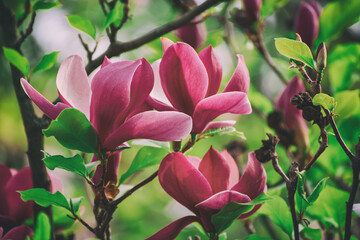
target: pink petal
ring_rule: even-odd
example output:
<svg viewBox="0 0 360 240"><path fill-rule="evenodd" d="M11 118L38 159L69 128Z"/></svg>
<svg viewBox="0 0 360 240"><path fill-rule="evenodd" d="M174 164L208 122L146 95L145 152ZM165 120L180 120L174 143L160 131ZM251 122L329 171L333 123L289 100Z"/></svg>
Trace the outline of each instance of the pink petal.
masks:
<svg viewBox="0 0 360 240"><path fill-rule="evenodd" d="M6 233L13 228L19 225L15 222L14 219L13 219L9 217L4 215L0 215L0 239L2 239L1 236L5 233ZM1 228L3 231L3 233L1 233Z"/></svg>
<svg viewBox="0 0 360 240"><path fill-rule="evenodd" d="M204 65L193 48L187 44L183 43L176 43L169 47L165 53L160 64L160 74L162 86L167 97L171 103L176 109L191 116L197 103L205 97L208 86L208 78L205 66Z"/></svg>
<svg viewBox="0 0 360 240"><path fill-rule="evenodd" d="M245 93L241 92L227 92L225 93L217 94L204 99L196 106L193 116L193 122L194 124L192 132L201 133L204 129L206 125L220 115L225 113L242 114L247 114L251 113L251 106L249 101Z"/></svg>
<svg viewBox="0 0 360 240"><path fill-rule="evenodd" d="M163 37L160 38L161 40L163 50L164 54L165 52L170 46L174 44L174 42L167 38Z"/></svg>
<svg viewBox="0 0 360 240"><path fill-rule="evenodd" d="M182 41L188 44L195 49L199 48L205 43L207 35L207 31L205 22L201 22L196 24L190 23L179 28L175 31L176 36ZM199 17L195 17L197 18L194 18L193 22L197 22L201 20L201 18Z"/></svg>
<svg viewBox="0 0 360 240"><path fill-rule="evenodd" d="M185 227L193 222L199 222L199 218L194 216L188 216L181 218L171 223L150 237L145 240L171 240L176 238L176 237L181 231Z"/></svg>
<svg viewBox="0 0 360 240"><path fill-rule="evenodd" d="M85 114L89 119L90 113L90 103L91 93L89 81L85 70L85 66L81 57L77 55L74 55L67 58L61 65L58 72L56 80L57 87L61 100L65 103L79 110Z"/></svg>
<svg viewBox="0 0 360 240"><path fill-rule="evenodd" d="M160 111L178 111L175 108L167 104L160 101L149 96L146 100L146 103L150 105L153 109Z"/></svg>
<svg viewBox="0 0 360 240"><path fill-rule="evenodd" d="M211 197L196 205L197 208L200 208L206 210L220 210L227 204L231 202L243 203L247 203L251 201L251 199L245 194L240 193L236 191L231 190L227 190L225 191L219 192Z"/></svg>
<svg viewBox="0 0 360 240"><path fill-rule="evenodd" d="M217 151L212 147L210 147L209 151L205 154L199 165L199 170L205 177L211 186L213 194L223 191L228 189L229 184L230 170L229 165L226 159Z"/></svg>
<svg viewBox="0 0 360 240"><path fill-rule="evenodd" d="M114 152L109 158L107 164L106 175L104 181L105 185L110 181L111 183L116 184L118 180L118 173L120 161L120 157L121 153L119 152ZM97 168L93 177L92 180L95 184L99 184L101 179L102 171L102 167L100 163ZM98 159L94 153L94 155L92 161L93 162L98 160Z"/></svg>
<svg viewBox="0 0 360 240"><path fill-rule="evenodd" d="M233 126L236 122L235 120L229 120L225 121L220 121L214 122L210 122L207 124L202 132L205 132L212 129L220 128L225 127L229 127Z"/></svg>
<svg viewBox="0 0 360 240"><path fill-rule="evenodd" d="M239 179L239 170L237 165L235 161L231 155L226 151L228 150L224 150L221 152L221 156L225 158L226 161L229 166L230 172L229 180L229 184L228 188L232 188L234 185L238 183Z"/></svg>
<svg viewBox="0 0 360 240"><path fill-rule="evenodd" d="M65 109L71 107L61 102L60 102L55 105L50 102L45 98L35 89L23 78L21 78L21 84L25 92L29 97L39 108L46 115L50 118L55 120L60 113L60 112Z"/></svg>
<svg viewBox="0 0 360 240"><path fill-rule="evenodd" d="M17 191L22 191L27 190L33 188L33 184L32 179L30 167L26 167L21 170L9 180L4 189L6 193L6 197L8 210L8 216L14 219L18 222L21 222L31 217L32 215L33 202L31 201L27 202L23 202L20 195Z"/></svg>
<svg viewBox="0 0 360 240"><path fill-rule="evenodd" d="M3 236L2 240L24 240L28 237L32 237L33 233L33 230L27 226L17 226L19 227L12 228L8 233Z"/></svg>
<svg viewBox="0 0 360 240"><path fill-rule="evenodd" d="M252 199L254 199L266 191L266 174L265 170L262 165L256 158L254 152L250 152L248 155L248 161L246 169L239 182L231 189L247 195Z"/></svg>
<svg viewBox="0 0 360 240"><path fill-rule="evenodd" d="M101 66L101 69L112 63L107 56L105 56L103 62Z"/></svg>
<svg viewBox="0 0 360 240"><path fill-rule="evenodd" d="M238 59L238 63L233 75L230 81L226 87L223 92L239 91L241 92L248 93L249 89L250 81L250 77L248 69L245 63L244 57L241 55L237 55Z"/></svg>
<svg viewBox="0 0 360 240"><path fill-rule="evenodd" d="M186 156L190 163L197 169L199 169L199 167L201 160L200 158L193 156Z"/></svg>
<svg viewBox="0 0 360 240"><path fill-rule="evenodd" d="M10 179L12 175L10 169L6 166L2 164L0 164L0 215L6 215L7 213L7 208L6 197L6 193L4 190L5 187L7 183Z"/></svg>
<svg viewBox="0 0 360 240"><path fill-rule="evenodd" d="M167 155L162 161L160 165L158 174L160 183L163 188L170 196L196 214L198 213L197 208L196 210L195 205L210 197L212 194L211 186L206 179L182 153L175 152Z"/></svg>
<svg viewBox="0 0 360 240"><path fill-rule="evenodd" d="M167 111L162 112L150 111L140 113L132 117L119 127L108 137L104 143L104 149L112 150L116 147L122 143L132 139L136 139L140 138L149 139L160 141L177 141L186 138L189 134L191 130L192 124L191 117L185 114L177 112Z"/></svg>
<svg viewBox="0 0 360 240"><path fill-rule="evenodd" d="M90 119L97 131L101 144L112 133L114 129L121 125L132 111L144 103L152 88L153 84L153 73L150 65L144 58L136 61L124 61L111 64L99 71L94 77L92 83L92 93Z"/></svg>
<svg viewBox="0 0 360 240"><path fill-rule="evenodd" d="M162 87L159 72L159 68L161 60L162 59L159 59L151 64L154 74L154 85L152 90L150 94L150 96L156 100L161 102L167 105L171 106L171 104L166 96Z"/></svg>
<svg viewBox="0 0 360 240"><path fill-rule="evenodd" d="M213 50L212 46L211 45L203 49L199 54L199 56L205 67L206 68L209 79L209 83L208 88L206 95L206 97L216 94L218 91L221 83L222 73L222 66L220 61Z"/></svg>
<svg viewBox="0 0 360 240"><path fill-rule="evenodd" d="M305 2L301 2L300 5L298 12L295 19L295 30L301 37L303 42L305 42L311 49L315 39L317 38L319 30L319 19L318 15L316 11L309 3Z"/></svg>

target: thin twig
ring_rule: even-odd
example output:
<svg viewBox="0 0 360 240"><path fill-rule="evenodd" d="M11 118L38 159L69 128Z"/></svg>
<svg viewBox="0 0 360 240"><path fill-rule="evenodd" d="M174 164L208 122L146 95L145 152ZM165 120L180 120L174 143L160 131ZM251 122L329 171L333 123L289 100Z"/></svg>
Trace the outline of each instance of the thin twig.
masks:
<svg viewBox="0 0 360 240"><path fill-rule="evenodd" d="M170 32L186 24L198 15L210 8L225 0L208 0L189 11L182 16L178 19L159 27L152 30L142 36L127 42L120 42L112 43L104 53L97 58L87 64L86 69L87 73L90 73L99 66L100 66L105 56L109 57L117 56L123 53L137 48L147 43L160 37L165 34Z"/></svg>
<svg viewBox="0 0 360 240"><path fill-rule="evenodd" d="M313 81L314 82L309 76L306 71L304 67L299 67L297 68L298 70L305 80L309 85L313 85Z"/></svg>
<svg viewBox="0 0 360 240"><path fill-rule="evenodd" d="M17 40L15 44L15 48L19 48L26 38L32 33L33 29L34 21L35 23L36 12L33 12L28 26L25 31L26 32L21 32L21 37Z"/></svg>
<svg viewBox="0 0 360 240"><path fill-rule="evenodd" d="M325 128L320 128L320 134L318 142L320 143L319 149L318 150L314 156L304 168L305 172L306 171L310 170L312 166L318 158L325 150L328 146L328 142L327 131L326 133ZM321 141L320 139L321 137Z"/></svg>
<svg viewBox="0 0 360 240"><path fill-rule="evenodd" d="M21 26L25 19L26 19L30 12L30 9L31 5L30 0L26 0L25 7L25 11L23 15L20 19L17 20L17 27Z"/></svg>

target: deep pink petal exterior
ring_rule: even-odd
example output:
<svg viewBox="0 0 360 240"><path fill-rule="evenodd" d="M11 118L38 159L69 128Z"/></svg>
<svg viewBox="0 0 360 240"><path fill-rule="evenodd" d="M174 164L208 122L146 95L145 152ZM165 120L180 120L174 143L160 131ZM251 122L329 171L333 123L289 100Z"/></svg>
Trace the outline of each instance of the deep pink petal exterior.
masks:
<svg viewBox="0 0 360 240"><path fill-rule="evenodd" d="M217 151L212 147L210 147L209 151L205 154L199 165L199 170L205 177L211 186L213 194L223 191L228 189L229 185L230 173L230 167L226 159Z"/></svg>
<svg viewBox="0 0 360 240"><path fill-rule="evenodd" d="M146 111L133 116L113 132L106 140L103 147L108 150L112 150L122 143L132 139L142 138L160 141L177 141L186 138L190 133L192 126L191 117L182 113L170 111L159 112L153 111Z"/></svg>
<svg viewBox="0 0 360 240"><path fill-rule="evenodd" d="M164 54L165 52L168 48L174 44L175 43L171 40L167 38L163 37L160 38L161 40L163 50Z"/></svg>
<svg viewBox="0 0 360 240"><path fill-rule="evenodd" d="M203 201L211 196L212 194L211 186L206 179L182 153L177 152L168 154L162 161L160 165L158 174L160 183L163 188L170 196L196 214L199 212L195 207L195 205Z"/></svg>
<svg viewBox="0 0 360 240"><path fill-rule="evenodd" d="M296 16L295 21L295 32L299 34L300 34L301 37L303 42L305 42L311 49L315 39L317 38L319 30L319 19L318 15L316 11L310 4L305 2L301 2L300 7Z"/></svg>
<svg viewBox="0 0 360 240"><path fill-rule="evenodd" d="M220 115L225 113L242 114L247 114L251 113L251 106L246 94L242 92L227 92L225 93L217 94L204 99L196 106L193 116L193 133L201 133L209 122L210 122Z"/></svg>
<svg viewBox="0 0 360 240"><path fill-rule="evenodd" d="M212 210L220 210L227 204L231 202L243 203L247 203L251 201L251 199L245 194L240 193L236 191L230 190L226 190L217 193L212 196L211 197L196 205L196 207L200 209L200 208L207 211Z"/></svg>
<svg viewBox="0 0 360 240"><path fill-rule="evenodd" d="M26 240L27 237L29 237L31 238L33 234L33 230L27 226L19 226L12 229L0 239L3 240Z"/></svg>
<svg viewBox="0 0 360 240"><path fill-rule="evenodd" d="M61 65L57 74L56 83L59 95L62 101L70 106L79 110L85 114L89 119L90 113L90 103L91 93L90 86L84 63L81 57L77 55L74 55L67 58Z"/></svg>
<svg viewBox="0 0 360 240"><path fill-rule="evenodd" d="M71 107L61 102L60 102L55 105L50 102L44 97L35 89L23 78L21 78L21 84L24 90L29 97L39 108L42 112L50 118L55 120L60 113L60 112L65 109Z"/></svg>
<svg viewBox="0 0 360 240"><path fill-rule="evenodd" d="M124 122L132 110L144 103L153 86L153 73L150 65L145 59L134 61L124 61L111 64L100 70L94 77L92 81L92 92L90 120L97 132L101 145L109 135L119 126Z"/></svg>
<svg viewBox="0 0 360 240"><path fill-rule="evenodd" d="M222 75L222 67L221 63L219 59L216 55L211 45L203 49L199 54L199 56L205 67L206 68L209 80L208 91L207 89L206 97L216 94L218 91L221 83Z"/></svg>
<svg viewBox="0 0 360 240"><path fill-rule="evenodd" d="M232 188L234 185L238 183L239 179L239 170L237 165L235 161L231 155L226 151L228 150L223 150L221 153L221 155L226 161L230 169L229 184L228 189Z"/></svg>
<svg viewBox="0 0 360 240"><path fill-rule="evenodd" d="M245 63L244 57L241 55L237 55L238 59L238 63L233 75L230 80L223 92L239 91L241 92L248 93L250 84L250 77L248 69Z"/></svg>
<svg viewBox="0 0 360 240"><path fill-rule="evenodd" d="M260 16L260 11L262 4L262 0L243 0L243 4L244 4L245 11L249 20L253 22L255 22L259 20Z"/></svg>
<svg viewBox="0 0 360 240"><path fill-rule="evenodd" d="M182 41L188 44L195 49L199 48L205 43L207 35L207 31L205 22L201 22L196 24L190 23L179 28L175 31L176 36ZM193 22L197 22L201 20L200 17L196 17L193 21Z"/></svg>
<svg viewBox="0 0 360 240"><path fill-rule="evenodd" d="M256 158L254 152L250 152L248 155L248 161L246 169L239 182L231 189L247 195L252 199L254 199L266 191L266 174L265 170L262 165Z"/></svg>
<svg viewBox="0 0 360 240"><path fill-rule="evenodd" d="M109 58L105 56L103 62L101 66L101 69L107 66L112 63L109 59Z"/></svg>
<svg viewBox="0 0 360 240"><path fill-rule="evenodd" d="M181 231L184 228L188 225L194 222L199 222L199 218L194 216L187 216L182 218L181 218L171 223L156 233L152 236L146 239L147 240L172 240L176 238L176 237Z"/></svg>
<svg viewBox="0 0 360 240"><path fill-rule="evenodd" d="M0 215L7 215L8 210L6 204L7 206L6 199L6 193L4 189L7 183L10 179L12 175L10 169L6 166L2 164L0 164Z"/></svg>
<svg viewBox="0 0 360 240"><path fill-rule="evenodd" d="M106 177L105 175L104 181L105 185L110 181L111 183L116 184L118 180L118 173L121 153L119 152L114 152L109 158L107 162ZM92 179L92 180L95 184L99 184L101 180L102 171L103 169L100 163L96 169L96 170ZM93 161L91 162L98 161L98 159L94 153L94 155L92 160Z"/></svg>
<svg viewBox="0 0 360 240"><path fill-rule="evenodd" d="M205 97L208 86L208 77L206 69L204 65L193 48L187 44L183 43L176 43L169 47L164 54L164 55L160 64L160 75L162 86L167 97L171 103L177 110L185 113L191 116L197 103Z"/></svg>

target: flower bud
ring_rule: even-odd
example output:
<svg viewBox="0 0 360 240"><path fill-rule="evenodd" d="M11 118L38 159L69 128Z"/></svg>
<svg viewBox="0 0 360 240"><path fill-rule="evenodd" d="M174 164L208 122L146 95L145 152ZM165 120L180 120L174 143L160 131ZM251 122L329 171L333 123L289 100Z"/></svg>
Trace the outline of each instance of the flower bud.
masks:
<svg viewBox="0 0 360 240"><path fill-rule="evenodd" d="M182 41L187 43L195 49L199 48L205 43L207 35L207 31L206 26L204 22L199 22L202 19L198 18L194 18L193 23L190 23L178 29L175 33L178 38Z"/></svg>
<svg viewBox="0 0 360 240"><path fill-rule="evenodd" d="M319 18L317 13L314 9L310 4L305 2L301 2L300 7L295 19L295 30L301 37L303 42L304 42L311 48L313 44L314 41L318 35L319 29Z"/></svg>
<svg viewBox="0 0 360 240"><path fill-rule="evenodd" d="M322 42L319 46L317 50L316 57L317 69L318 71L322 71L326 68L327 58L327 52L326 47L324 42Z"/></svg>
<svg viewBox="0 0 360 240"><path fill-rule="evenodd" d="M262 0L243 0L243 4L244 4L245 11L247 15L248 20L253 21L251 22L256 22L259 20L260 16L260 11L262 4Z"/></svg>

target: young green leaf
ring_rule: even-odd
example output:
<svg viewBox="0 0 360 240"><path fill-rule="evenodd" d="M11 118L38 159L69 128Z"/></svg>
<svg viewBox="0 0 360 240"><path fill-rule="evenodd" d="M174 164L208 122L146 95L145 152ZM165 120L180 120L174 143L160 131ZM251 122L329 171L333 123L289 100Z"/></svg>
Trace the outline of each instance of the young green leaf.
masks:
<svg viewBox="0 0 360 240"><path fill-rule="evenodd" d="M169 151L162 148L159 148L146 146L142 148L141 148L136 155L131 165L127 171L121 176L120 180L120 184L124 182L127 178L137 171L153 165L159 164L164 157L169 153Z"/></svg>
<svg viewBox="0 0 360 240"><path fill-rule="evenodd" d="M50 221L48 217L44 212L40 212L37 217L36 225L33 238L34 240L38 240L51 239L51 226Z"/></svg>
<svg viewBox="0 0 360 240"><path fill-rule="evenodd" d="M85 165L86 169L86 172L90 179L92 178L98 165L102 162L100 161L96 161L89 163Z"/></svg>
<svg viewBox="0 0 360 240"><path fill-rule="evenodd" d="M331 113L334 108L335 108L336 104L336 102L334 98L329 96L329 95L322 93L318 93L320 94L316 94L313 99L313 104L315 105L319 105L323 107L325 109L329 110Z"/></svg>
<svg viewBox="0 0 360 240"><path fill-rule="evenodd" d="M321 229L315 229L308 227L306 227L304 228L299 232L305 235L308 239L315 240L321 240L322 238L322 233Z"/></svg>
<svg viewBox="0 0 360 240"><path fill-rule="evenodd" d="M71 209L69 203L63 194L58 191L53 194L49 192L42 188L35 188L24 191L19 191L20 194L23 201L27 201L31 200L35 201L38 205L45 207L47 207L51 205L55 205L66 209L70 211L71 213Z"/></svg>
<svg viewBox="0 0 360 240"><path fill-rule="evenodd" d="M298 41L285 38L275 38L275 46L279 53L289 58L291 58L302 62L314 69L315 69L313 57L311 51L307 45L307 44Z"/></svg>
<svg viewBox="0 0 360 240"><path fill-rule="evenodd" d="M131 145L146 146L161 148L168 150L170 149L170 145L169 142L162 142L153 140L145 139L139 139L137 140L133 140L131 143Z"/></svg>
<svg viewBox="0 0 360 240"><path fill-rule="evenodd" d="M120 1L116 1L115 7L109 12L106 19L105 24L103 28L104 29L108 28L110 25L111 24L115 23L115 25L118 25L117 22L120 22L123 16L123 12Z"/></svg>
<svg viewBox="0 0 360 240"><path fill-rule="evenodd" d="M35 11L42 10L47 10L52 8L61 6L61 3L57 1L50 2L42 0L37 1L33 6L33 10Z"/></svg>
<svg viewBox="0 0 360 240"><path fill-rule="evenodd" d="M301 173L297 172L295 173L298 175L297 190L298 195L307 203L309 204L309 202L306 196L306 193L304 185L305 184L303 175Z"/></svg>
<svg viewBox="0 0 360 240"><path fill-rule="evenodd" d="M41 71L44 71L49 69L53 67L56 63L59 52L60 51L56 51L49 54L44 55L43 57L36 67L34 68L33 73Z"/></svg>
<svg viewBox="0 0 360 240"><path fill-rule="evenodd" d="M334 97L335 98L337 103L335 109L334 108L334 113L340 116L341 120L349 117L358 112L360 107L360 102L359 89L355 89L357 90L353 90L343 91L335 94Z"/></svg>
<svg viewBox="0 0 360 240"><path fill-rule="evenodd" d="M30 66L27 59L14 49L3 47L4 55L7 60L24 74L24 75L26 78L29 74L30 70Z"/></svg>
<svg viewBox="0 0 360 240"><path fill-rule="evenodd" d="M50 170L54 170L56 168L60 168L68 171L73 172L85 178L87 178L87 173L83 158L78 154L74 156L69 158L59 155L50 156L43 159L43 160L45 164Z"/></svg>
<svg viewBox="0 0 360 240"><path fill-rule="evenodd" d="M56 120L52 121L48 129L43 130L44 135L48 137L53 136L64 146L70 149L79 150L83 152L90 153L97 153L97 136L95 131L89 121L83 113L76 109L73 108L69 108L62 111L59 115Z"/></svg>
<svg viewBox="0 0 360 240"><path fill-rule="evenodd" d="M255 234L252 234L247 237L242 240L272 240L271 238L263 237L260 236Z"/></svg>
<svg viewBox="0 0 360 240"><path fill-rule="evenodd" d="M236 128L232 127L223 127L219 128L211 129L203 133L199 136L199 138L210 137L222 135L227 134L231 135L235 135L244 139L245 139L245 137L243 133L236 130Z"/></svg>
<svg viewBox="0 0 360 240"><path fill-rule="evenodd" d="M310 203L311 204L315 202L318 198L321 192L326 185L326 181L328 180L328 177L321 179L317 185L315 187L310 195L309 194L308 200Z"/></svg>
<svg viewBox="0 0 360 240"><path fill-rule="evenodd" d="M95 40L96 38L96 30L93 24L87 19L77 15L68 15L67 18L71 26L87 34Z"/></svg>

